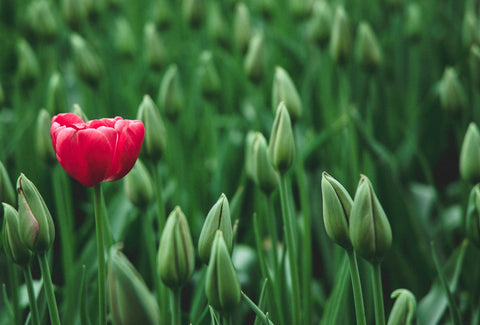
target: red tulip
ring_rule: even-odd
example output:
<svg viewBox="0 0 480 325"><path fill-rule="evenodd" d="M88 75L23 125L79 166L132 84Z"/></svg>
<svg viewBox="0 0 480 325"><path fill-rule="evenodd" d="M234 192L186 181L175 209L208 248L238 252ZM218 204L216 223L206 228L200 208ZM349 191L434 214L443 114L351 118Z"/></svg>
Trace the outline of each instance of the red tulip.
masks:
<svg viewBox="0 0 480 325"><path fill-rule="evenodd" d="M107 118L85 122L78 116L72 113L63 113L52 117L50 133L54 150L59 163L69 175L85 186L92 187L104 181L114 181L122 178L132 169L138 157L144 137L144 126L142 122L137 120L125 120L120 117L113 118Z"/></svg>

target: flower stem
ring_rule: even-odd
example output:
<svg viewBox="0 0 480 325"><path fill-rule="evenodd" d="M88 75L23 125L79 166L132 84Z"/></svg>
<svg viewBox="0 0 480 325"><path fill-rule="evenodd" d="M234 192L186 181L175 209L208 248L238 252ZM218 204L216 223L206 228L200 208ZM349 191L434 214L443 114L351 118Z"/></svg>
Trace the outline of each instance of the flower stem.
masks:
<svg viewBox="0 0 480 325"><path fill-rule="evenodd" d="M288 256L291 275L292 287L292 295L291 299L292 305L292 316L295 324L301 324L302 322L301 311L300 290L298 269L297 262L296 246L294 234L294 223L291 214L289 210L287 190L287 184L285 175L280 176L280 189L282 212L285 233L286 247Z"/></svg>
<svg viewBox="0 0 480 325"><path fill-rule="evenodd" d="M181 325L181 290L182 289L178 288L177 289L173 289L171 292L171 302L172 320L171 324L174 325Z"/></svg>
<svg viewBox="0 0 480 325"><path fill-rule="evenodd" d="M9 288L11 292L11 297L13 308L12 307L13 316L13 320L14 324L19 325L21 324L19 304L19 300L18 293L19 283L17 271L17 266L12 263L7 263L8 267L9 284Z"/></svg>
<svg viewBox="0 0 480 325"><path fill-rule="evenodd" d="M32 324L35 325L39 325L40 323L38 309L37 307L35 295L33 287L33 283L30 264L28 264L23 270L26 283L26 286L29 300L31 316L32 316Z"/></svg>
<svg viewBox="0 0 480 325"><path fill-rule="evenodd" d="M98 270L99 306L99 325L106 325L106 300L105 277L105 264L104 241L103 227L102 208L102 195L101 184L99 184L94 187L94 195L95 217L96 230L97 248Z"/></svg>
<svg viewBox="0 0 480 325"><path fill-rule="evenodd" d="M46 254L39 254L38 257L40 265L43 280L47 303L49 311L50 319L50 323L53 325L60 325L60 320L55 296L52 282Z"/></svg>
<svg viewBox="0 0 480 325"><path fill-rule="evenodd" d="M351 250L346 252L349 258L350 270L353 291L355 308L357 323L357 325L366 325L366 321L364 305L363 297L358 267L355 251Z"/></svg>
<svg viewBox="0 0 480 325"><path fill-rule="evenodd" d="M375 315L376 325L385 325L385 316L384 311L383 292L382 285L381 272L380 263L376 263L378 264L373 265L374 271L374 297Z"/></svg>

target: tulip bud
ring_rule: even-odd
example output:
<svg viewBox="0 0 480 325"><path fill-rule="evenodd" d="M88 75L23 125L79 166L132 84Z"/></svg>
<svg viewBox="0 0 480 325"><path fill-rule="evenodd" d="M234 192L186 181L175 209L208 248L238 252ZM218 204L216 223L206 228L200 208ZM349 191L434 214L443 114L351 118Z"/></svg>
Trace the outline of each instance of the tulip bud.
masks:
<svg viewBox="0 0 480 325"><path fill-rule="evenodd" d="M321 184L323 203L323 215L324 223L327 234L333 242L341 246L348 251L352 251L352 245L349 233L349 220L353 202L349 194L343 186L335 179L323 171Z"/></svg>
<svg viewBox="0 0 480 325"><path fill-rule="evenodd" d="M138 159L130 172L125 176L124 180L124 186L125 192L130 201L137 207L141 209L145 210L151 201L153 200L154 192L153 186L151 178L147 169L141 161Z"/></svg>
<svg viewBox="0 0 480 325"><path fill-rule="evenodd" d="M446 67L443 75L441 80L439 84L439 90L440 102L443 108L452 111L461 110L466 104L466 96L455 69L452 67Z"/></svg>
<svg viewBox="0 0 480 325"><path fill-rule="evenodd" d="M58 72L54 72L51 76L49 80L47 91L47 109L50 114L55 114L55 115L64 111L67 104L65 91L60 74Z"/></svg>
<svg viewBox="0 0 480 325"><path fill-rule="evenodd" d="M289 0L289 3L290 11L297 20L301 20L305 18L310 14L311 10L311 1L309 0Z"/></svg>
<svg viewBox="0 0 480 325"><path fill-rule="evenodd" d="M31 31L37 36L41 38L49 40L55 38L58 33L58 24L54 14L53 9L49 2L45 0L38 0L30 3L27 9L26 18L28 24Z"/></svg>
<svg viewBox="0 0 480 325"><path fill-rule="evenodd" d="M149 95L145 95L138 111L137 119L143 121L145 129L144 147L143 151L149 159L158 160L160 159L165 151L167 143L166 138L166 130L164 124L157 107Z"/></svg>
<svg viewBox="0 0 480 325"><path fill-rule="evenodd" d="M472 189L470 193L469 198L466 215L465 226L466 224L466 232L468 237L476 246L480 248L480 184L476 184Z"/></svg>
<svg viewBox="0 0 480 325"><path fill-rule="evenodd" d="M250 41L244 63L244 69L247 75L251 81L255 83L259 83L263 79L265 67L264 50L264 46L263 35L260 33L255 34Z"/></svg>
<svg viewBox="0 0 480 325"><path fill-rule="evenodd" d="M198 247L200 259L205 263L208 263L212 250L212 246L217 230L221 230L223 234L223 238L229 253L233 248L233 232L229 204L227 197L222 193L220 197L210 210L205 221L199 237Z"/></svg>
<svg viewBox="0 0 480 325"><path fill-rule="evenodd" d="M480 83L480 48L477 44L473 44L470 49L469 62L469 70L471 74L472 80L472 82L476 89L479 89Z"/></svg>
<svg viewBox="0 0 480 325"><path fill-rule="evenodd" d="M470 48L470 46L476 42L478 38L477 36L479 25L475 12L470 10L465 10L465 14L463 19L462 28L462 38L463 44L466 48Z"/></svg>
<svg viewBox="0 0 480 325"><path fill-rule="evenodd" d="M40 72L39 65L38 61L34 52L31 47L25 39L20 39L17 44L18 58L18 62L17 71L19 79L21 83L27 86L31 86L35 81L38 77Z"/></svg>
<svg viewBox="0 0 480 325"><path fill-rule="evenodd" d="M149 67L154 70L159 70L164 66L166 59L166 51L162 40L159 35L153 22L150 22L145 25L144 29L145 59Z"/></svg>
<svg viewBox="0 0 480 325"><path fill-rule="evenodd" d="M153 17L155 23L160 29L164 29L168 28L171 24L172 20L172 9L170 3L170 1L166 0L158 0L154 2Z"/></svg>
<svg viewBox="0 0 480 325"><path fill-rule="evenodd" d="M477 126L474 122L471 122L468 127L462 144L459 161L459 168L461 177L465 180L468 180L472 182L477 182L480 178L480 132Z"/></svg>
<svg viewBox="0 0 480 325"><path fill-rule="evenodd" d="M115 31L114 35L115 49L122 57L127 58L133 58L136 49L135 38L133 32L129 23L127 19L123 17L120 17L115 20Z"/></svg>
<svg viewBox="0 0 480 325"><path fill-rule="evenodd" d="M271 163L268 154L268 147L267 142L264 136L260 132L256 132L255 137L253 141L253 153L252 157L253 161L253 172L254 178L257 184L263 192L267 195L269 195L277 188L279 181L278 175Z"/></svg>
<svg viewBox="0 0 480 325"><path fill-rule="evenodd" d="M195 261L195 253L190 231L187 220L180 207L177 206L171 213L168 218L160 239L157 262L160 277L165 285L173 289L183 287L193 274Z"/></svg>
<svg viewBox="0 0 480 325"><path fill-rule="evenodd" d="M15 192L13 187L9 176L5 167L1 161L0 162L0 202L4 202L9 204L11 205L15 205L16 203Z"/></svg>
<svg viewBox="0 0 480 325"><path fill-rule="evenodd" d="M188 24L192 27L198 27L202 23L204 14L204 7L205 5L204 0L183 0L183 4L182 9L183 17Z"/></svg>
<svg viewBox="0 0 480 325"><path fill-rule="evenodd" d="M250 179L255 180L254 164L253 149L253 145L256 138L256 133L258 132L253 131L249 131L247 134L245 144L245 171L247 175Z"/></svg>
<svg viewBox="0 0 480 325"><path fill-rule="evenodd" d="M228 27L218 4L216 1L211 1L209 7L208 6L206 27L209 38L214 40L222 46L227 47L229 41L228 38L229 36Z"/></svg>
<svg viewBox="0 0 480 325"><path fill-rule="evenodd" d="M294 124L301 116L302 112L302 105L300 97L296 88L287 71L282 68L278 66L275 69L272 93L272 104L274 111L278 108L281 102L283 102L287 109L291 119Z"/></svg>
<svg viewBox="0 0 480 325"><path fill-rule="evenodd" d="M391 294L391 298L396 298L395 302L392 308L388 321L387 325L411 325L414 319L416 307L416 301L415 297L409 290L405 289L397 289Z"/></svg>
<svg viewBox="0 0 480 325"><path fill-rule="evenodd" d="M150 325L159 324L160 320L158 305L155 299L148 289L144 281L139 273L124 255L115 246L110 250L108 262L108 283L110 308L114 322L114 324L124 325L129 324L141 324Z"/></svg>
<svg viewBox="0 0 480 325"><path fill-rule="evenodd" d="M18 212L10 205L6 203L3 203L4 210L3 233L3 244L6 255L15 263L22 266L30 263L32 257L32 253L23 243L20 239L18 223Z"/></svg>
<svg viewBox="0 0 480 325"><path fill-rule="evenodd" d="M222 230L216 231L211 250L211 258L208 264L205 286L207 298L210 305L222 314L227 314L233 311L233 310L239 302L241 297L241 290L239 280L231 259L228 247L223 238Z"/></svg>
<svg viewBox="0 0 480 325"><path fill-rule="evenodd" d="M339 5L336 9L334 17L333 22L330 41L330 52L334 60L341 65L344 65L350 56L351 55L352 39L349 24L348 17L343 7Z"/></svg>
<svg viewBox="0 0 480 325"><path fill-rule="evenodd" d="M382 64L383 58L382 52L375 35L368 23L364 22L361 22L358 28L358 32L356 42L356 59L359 64L365 69L369 72L374 72Z"/></svg>
<svg viewBox="0 0 480 325"><path fill-rule="evenodd" d="M349 232L353 248L358 252L358 254L373 264L380 263L388 249L390 248L392 240L392 234L389 222L385 213L373 189L371 182L365 175L361 175L361 178L357 188L351 211Z"/></svg>
<svg viewBox="0 0 480 325"><path fill-rule="evenodd" d="M25 246L26 246L35 253L40 254L46 253L54 242L55 230L52 218L48 209L43 199L35 185L22 173L17 182L18 201L19 227L20 237Z"/></svg>
<svg viewBox="0 0 480 325"><path fill-rule="evenodd" d="M182 110L184 105L183 98L183 94L180 83L178 69L176 64L171 64L167 69L163 77L159 90L158 97L157 101L162 109L166 117L172 120L176 120Z"/></svg>
<svg viewBox="0 0 480 325"><path fill-rule="evenodd" d="M96 87L103 74L103 67L99 57L92 50L88 45L86 41L78 34L72 34L70 41L72 46L75 69L79 77L89 84L93 87Z"/></svg>
<svg viewBox="0 0 480 325"><path fill-rule="evenodd" d="M419 41L420 39L423 28L423 22L422 11L420 5L416 2L410 2L406 8L406 15L404 28L405 34L408 39L412 41Z"/></svg>
<svg viewBox="0 0 480 325"><path fill-rule="evenodd" d="M50 164L56 161L56 156L53 149L52 142L50 134L51 121L51 117L49 113L45 109L41 109L38 114L36 126L36 136L35 138L37 151L40 157L45 163Z"/></svg>
<svg viewBox="0 0 480 325"><path fill-rule="evenodd" d="M214 63L212 53L209 51L203 51L200 57L200 61L199 76L202 92L203 95L207 98L214 98L219 92L221 87L221 83L219 75Z"/></svg>
<svg viewBox="0 0 480 325"><path fill-rule="evenodd" d="M88 121L88 119L85 113L82 109L78 104L74 104L71 111L73 113L80 117L83 121Z"/></svg>
<svg viewBox="0 0 480 325"><path fill-rule="evenodd" d="M331 30L332 26L332 11L330 6L327 1L323 0L318 0L313 4L312 15L307 26L307 30L308 38L312 41L316 43L322 48L326 47L330 39Z"/></svg>
<svg viewBox="0 0 480 325"><path fill-rule="evenodd" d="M62 0L62 11L64 19L67 23L72 29L76 30L83 24L87 17L87 8L85 0Z"/></svg>
<svg viewBox="0 0 480 325"><path fill-rule="evenodd" d="M291 166L293 162L294 153L295 149L293 132L289 114L285 105L282 101L278 106L270 138L269 147L269 153L270 161L275 169L279 171L281 174L285 174Z"/></svg>
<svg viewBox="0 0 480 325"><path fill-rule="evenodd" d="M234 48L241 53L245 53L247 49L252 33L251 28L251 22L250 13L247 7L242 1L236 4L233 23L233 30Z"/></svg>

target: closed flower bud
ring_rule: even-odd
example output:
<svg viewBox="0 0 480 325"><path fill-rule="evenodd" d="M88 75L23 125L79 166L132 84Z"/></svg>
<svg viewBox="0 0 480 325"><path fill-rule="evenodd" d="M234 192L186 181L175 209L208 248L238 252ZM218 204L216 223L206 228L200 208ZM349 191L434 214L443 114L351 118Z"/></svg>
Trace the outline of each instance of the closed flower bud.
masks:
<svg viewBox="0 0 480 325"><path fill-rule="evenodd" d="M307 28L307 35L310 40L318 44L322 48L326 47L330 39L331 30L332 26L332 11L330 6L327 1L323 0L318 0L313 4L312 15L308 23Z"/></svg>
<svg viewBox="0 0 480 325"><path fill-rule="evenodd" d="M253 149L253 145L256 138L256 136L257 132L253 131L249 131L247 134L245 142L245 171L247 175L250 179L255 180L254 164Z"/></svg>
<svg viewBox="0 0 480 325"><path fill-rule="evenodd" d="M275 69L275 73L273 82L272 95L272 105L275 112L279 106L282 101L287 109L291 119L293 123L299 120L302 114L302 105L300 97L296 88L287 71L282 68L278 66Z"/></svg>
<svg viewBox="0 0 480 325"><path fill-rule="evenodd" d="M143 152L149 159L158 160L162 157L167 145L166 136L166 130L164 124L157 107L149 95L145 95L138 111L137 119L143 121L145 129L144 147Z"/></svg>
<svg viewBox="0 0 480 325"><path fill-rule="evenodd" d="M396 298L395 302L390 313L387 325L410 325L413 323L416 309L416 301L415 297L412 292L406 289L397 289L391 294L391 298Z"/></svg>
<svg viewBox="0 0 480 325"><path fill-rule="evenodd" d="M158 253L157 263L160 277L165 285L173 289L183 287L193 274L195 261L195 253L190 231L187 220L180 207L177 206L168 217L167 221L161 236Z"/></svg>
<svg viewBox="0 0 480 325"><path fill-rule="evenodd" d="M141 324L150 325L159 324L160 318L157 302L147 287L144 281L139 273L123 254L115 246L110 250L108 262L108 286L110 307L114 324L120 325L135 324Z"/></svg>
<svg viewBox="0 0 480 325"><path fill-rule="evenodd" d="M16 203L15 191L13 187L9 176L5 167L1 161L0 162L0 202L4 202L7 203L11 205L15 205Z"/></svg>
<svg viewBox="0 0 480 325"><path fill-rule="evenodd" d="M470 193L469 198L466 215L465 226L466 224L466 232L468 237L472 242L475 245L480 248L480 184L476 184L472 189Z"/></svg>
<svg viewBox="0 0 480 325"><path fill-rule="evenodd" d="M245 53L247 49L250 38L251 40L252 31L250 13L247 7L242 1L236 4L233 23L233 34L234 48L241 53Z"/></svg>
<svg viewBox="0 0 480 325"><path fill-rule="evenodd" d="M125 192L130 201L137 207L145 211L151 201L153 200L154 192L153 186L151 178L147 169L141 161L138 159L130 172L125 176L124 181L124 186Z"/></svg>
<svg viewBox="0 0 480 325"><path fill-rule="evenodd" d="M290 11L293 15L295 19L300 20L301 20L307 17L311 12L312 7L311 2L313 1L307 0L289 0L289 3Z"/></svg>
<svg viewBox="0 0 480 325"><path fill-rule="evenodd" d="M334 61L342 65L346 63L348 59L351 55L352 49L352 38L349 25L348 17L343 7L339 5L336 9L334 17L333 22L330 41L330 52Z"/></svg>
<svg viewBox="0 0 480 325"><path fill-rule="evenodd" d="M55 38L58 33L58 24L52 7L48 1L44 0L38 0L30 3L27 9L26 17L28 25L32 33L40 38L49 40Z"/></svg>
<svg viewBox="0 0 480 325"><path fill-rule="evenodd" d="M145 25L144 30L144 44L145 48L144 51L145 55L145 59L149 67L154 70L160 70L164 66L166 59L166 52L165 47L161 38L157 31L154 23L150 22Z"/></svg>
<svg viewBox="0 0 480 325"><path fill-rule="evenodd" d="M62 10L63 18L72 29L77 30L85 21L87 17L87 3L83 0L62 0Z"/></svg>
<svg viewBox="0 0 480 325"><path fill-rule="evenodd" d="M362 22L359 24L356 42L356 59L359 64L370 73L376 71L378 67L382 65L383 59L382 52L375 35L368 23Z"/></svg>
<svg viewBox="0 0 480 325"><path fill-rule="evenodd" d="M229 253L233 248L233 232L229 204L227 197L222 193L220 197L210 210L205 221L199 237L198 247L200 259L205 263L208 263L212 249L212 244L214 240L217 230L221 230L223 234L223 238Z"/></svg>
<svg viewBox="0 0 480 325"><path fill-rule="evenodd" d="M250 41L244 63L244 69L247 75L251 81L255 83L259 83L263 79L265 67L265 59L263 35L260 33L258 33L252 37Z"/></svg>
<svg viewBox="0 0 480 325"><path fill-rule="evenodd" d="M220 92L221 84L220 78L217 70L215 66L212 54L210 51L203 51L200 57L199 76L202 93L206 98L213 98Z"/></svg>
<svg viewBox="0 0 480 325"><path fill-rule="evenodd" d="M157 102L162 109L166 117L172 120L176 120L180 114L182 110L184 105L183 92L181 88L180 79L177 66L176 64L171 64L167 69L164 75L160 85Z"/></svg>
<svg viewBox="0 0 480 325"><path fill-rule="evenodd" d="M477 44L473 44L470 48L469 63L469 70L472 78L472 82L475 88L478 89L480 88L480 48Z"/></svg>
<svg viewBox="0 0 480 325"><path fill-rule="evenodd" d="M461 177L465 180L476 182L480 180L480 132L477 126L474 122L471 122L468 127L462 144L459 161L459 168Z"/></svg>
<svg viewBox="0 0 480 325"><path fill-rule="evenodd" d="M209 38L215 40L219 44L225 47L229 46L229 30L222 12L217 1L211 1L208 7L206 25L207 31Z"/></svg>
<svg viewBox="0 0 480 325"><path fill-rule="evenodd" d="M47 109L49 113L55 115L60 113L64 111L67 104L65 90L62 79L59 73L55 71L51 76L48 83L47 94Z"/></svg>
<svg viewBox="0 0 480 325"><path fill-rule="evenodd" d="M477 36L479 25L475 12L470 10L465 10L465 14L463 19L462 28L462 37L463 45L468 49L472 44L476 43L478 38Z"/></svg>
<svg viewBox="0 0 480 325"><path fill-rule="evenodd" d="M99 57L93 51L84 39L78 34L73 34L70 39L71 44L72 46L74 63L76 72L80 78L93 87L96 87L103 74L103 67Z"/></svg>
<svg viewBox="0 0 480 325"><path fill-rule="evenodd" d="M51 164L57 160L54 152L50 135L51 120L51 116L45 109L41 109L38 115L36 125L36 135L35 139L36 145L36 149L42 161L43 161L47 164Z"/></svg>
<svg viewBox="0 0 480 325"><path fill-rule="evenodd" d="M384 257L385 253L390 249L392 240L392 234L389 222L385 213L374 191L370 181L366 176L362 175L358 185L351 211L350 218L350 225L349 229L351 242L353 247L357 252L361 256L373 264L380 263Z"/></svg>
<svg viewBox="0 0 480 325"><path fill-rule="evenodd" d="M155 23L160 29L164 29L168 28L171 24L172 20L172 9L169 0L158 0L153 3L154 7L153 12L153 18Z"/></svg>
<svg viewBox="0 0 480 325"><path fill-rule="evenodd" d="M269 153L270 161L275 169L279 171L281 174L285 174L291 166L293 162L295 148L293 132L289 114L285 105L282 101L277 109L276 115L269 142Z"/></svg>
<svg viewBox="0 0 480 325"><path fill-rule="evenodd" d="M183 0L182 11L183 17L188 24L192 27L198 27L202 22L204 17L205 5L204 0Z"/></svg>
<svg viewBox="0 0 480 325"><path fill-rule="evenodd" d="M133 32L129 23L127 19L123 17L120 17L115 20L115 31L114 35L115 49L119 55L125 58L133 58L136 48L135 38Z"/></svg>
<svg viewBox="0 0 480 325"><path fill-rule="evenodd" d="M422 10L420 6L417 2L409 2L406 8L406 14L404 29L405 34L408 40L415 42L420 40L421 35L423 28L423 23Z"/></svg>
<svg viewBox="0 0 480 325"><path fill-rule="evenodd" d="M222 231L216 231L212 247L210 260L208 264L205 286L206 293L209 304L216 310L223 314L228 314L232 312L239 302L241 297L241 290L238 276L232 262L229 251L223 238Z"/></svg>
<svg viewBox="0 0 480 325"><path fill-rule="evenodd" d="M462 109L466 104L466 95L455 70L453 67L446 67L443 75L441 80L439 84L439 93L441 106L445 109L452 111L456 111Z"/></svg>
<svg viewBox="0 0 480 325"><path fill-rule="evenodd" d="M36 55L31 47L25 39L20 39L17 44L18 60L17 73L18 77L22 84L27 86L31 86L35 82L38 77L40 72L39 65Z"/></svg>
<svg viewBox="0 0 480 325"><path fill-rule="evenodd" d="M35 185L22 173L17 182L18 201L19 229L20 237L25 246L26 246L35 253L40 254L46 253L53 244L55 235L55 230L52 218L48 209L43 199Z"/></svg>
<svg viewBox="0 0 480 325"><path fill-rule="evenodd" d="M30 261L32 257L32 253L23 243L20 238L19 232L18 221L18 213L10 204L3 203L4 210L3 233L3 244L6 255L15 263L22 266L27 265Z"/></svg>
<svg viewBox="0 0 480 325"><path fill-rule="evenodd" d="M270 162L268 154L268 147L267 142L264 136L259 132L257 132L253 141L253 172L254 178L257 184L260 188L266 195L270 195L277 187L279 182L278 174L277 173Z"/></svg>
<svg viewBox="0 0 480 325"><path fill-rule="evenodd" d="M335 179L323 171L321 184L323 203L323 215L324 223L327 234L332 241L349 251L352 251L352 246L349 233L349 220L353 201L344 187Z"/></svg>

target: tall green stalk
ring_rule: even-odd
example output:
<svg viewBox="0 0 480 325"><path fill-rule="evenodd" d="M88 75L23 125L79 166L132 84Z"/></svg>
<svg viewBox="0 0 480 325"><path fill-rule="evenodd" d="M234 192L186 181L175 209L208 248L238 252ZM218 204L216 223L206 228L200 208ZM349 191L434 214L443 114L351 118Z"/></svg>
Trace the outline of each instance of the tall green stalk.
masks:
<svg viewBox="0 0 480 325"><path fill-rule="evenodd" d="M179 288L171 290L171 302L172 320L171 324L174 325L181 325L181 290L182 289Z"/></svg>
<svg viewBox="0 0 480 325"><path fill-rule="evenodd" d="M97 184L94 188L95 221L96 229L97 248L98 270L98 283L99 305L99 325L106 325L107 322L106 317L106 293L105 276L106 278L105 269L105 258L103 226L102 207L102 195L101 184Z"/></svg>
<svg viewBox="0 0 480 325"><path fill-rule="evenodd" d="M353 292L354 300L356 316L357 321L357 325L366 325L366 319L364 305L363 296L360 279L357 260L356 256L355 251L351 250L346 252L349 258L350 270Z"/></svg>
<svg viewBox="0 0 480 325"><path fill-rule="evenodd" d="M380 263L377 263L373 265L374 272L373 273L374 277L373 281L374 291L373 289L374 296L375 318L377 325L385 325L385 316L384 307L383 294L381 274L381 270Z"/></svg>
<svg viewBox="0 0 480 325"><path fill-rule="evenodd" d="M29 300L31 316L32 318L32 324L35 325L40 325L40 319L35 296L33 285L33 281L31 273L31 269L30 264L27 264L23 269L26 285Z"/></svg>
<svg viewBox="0 0 480 325"><path fill-rule="evenodd" d="M55 296L49 268L47 259L46 254L38 255L44 286L46 297L50 318L50 324L55 325L60 325L60 320Z"/></svg>

